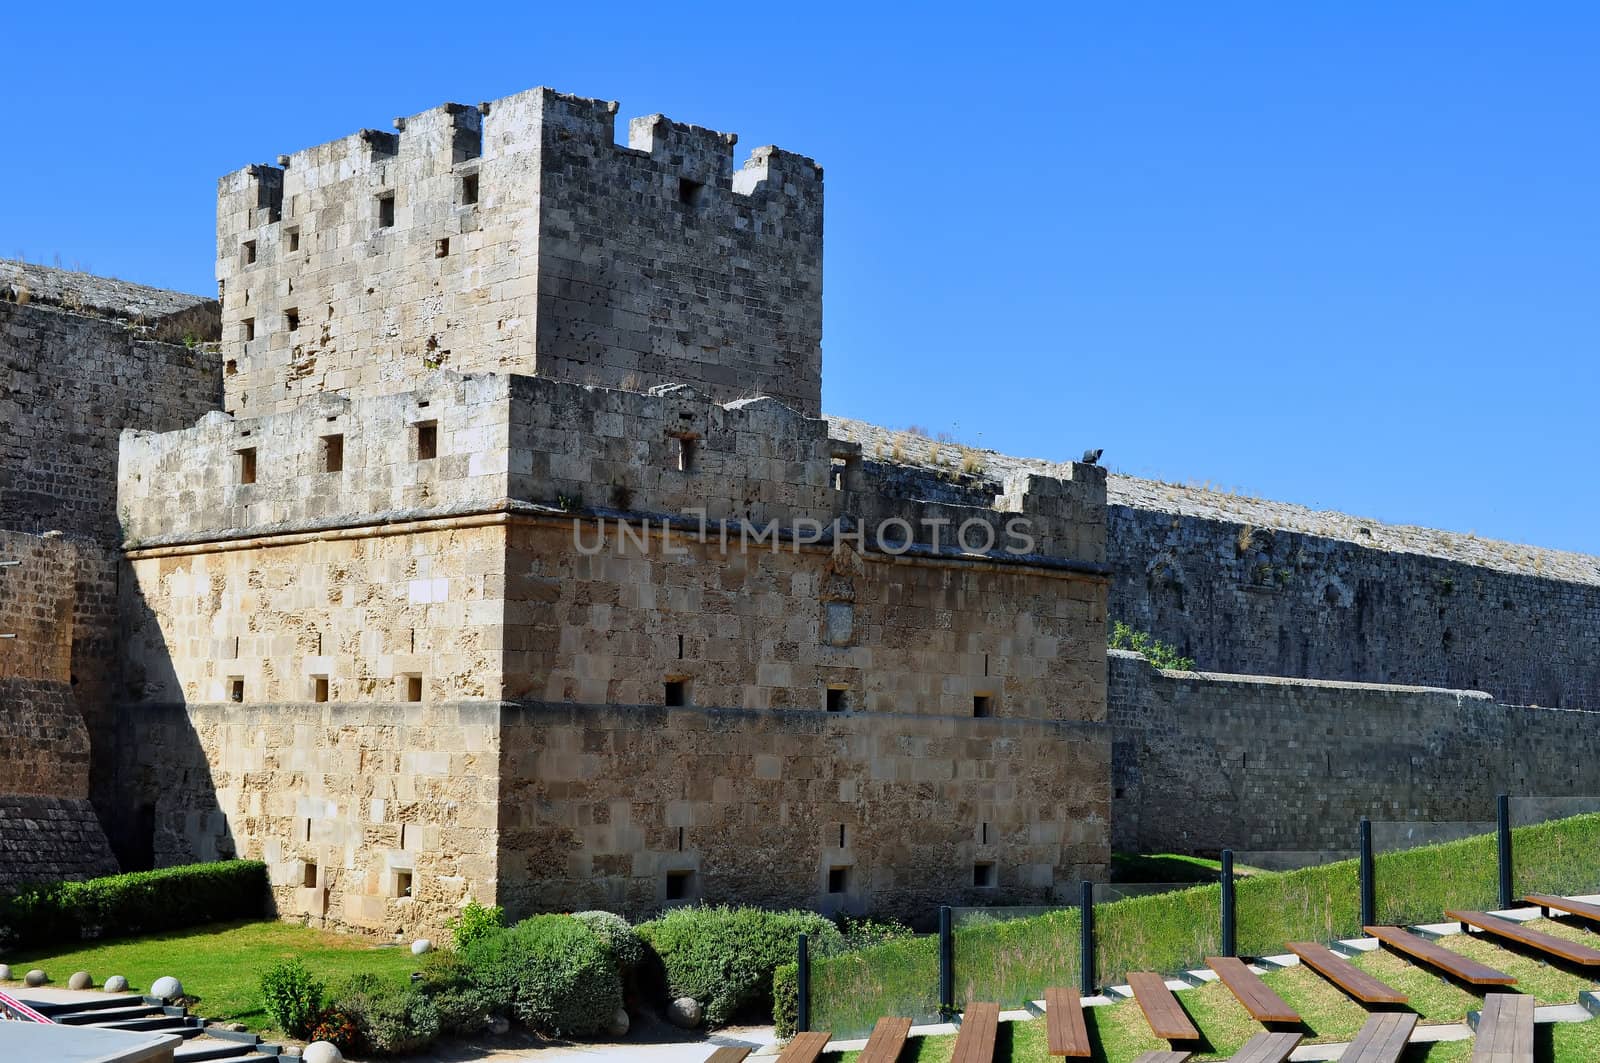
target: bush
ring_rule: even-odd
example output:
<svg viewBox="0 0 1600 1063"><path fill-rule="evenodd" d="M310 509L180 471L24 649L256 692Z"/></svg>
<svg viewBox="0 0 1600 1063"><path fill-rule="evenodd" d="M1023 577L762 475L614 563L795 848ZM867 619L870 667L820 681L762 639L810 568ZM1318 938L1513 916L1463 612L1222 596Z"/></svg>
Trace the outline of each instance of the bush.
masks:
<svg viewBox="0 0 1600 1063"><path fill-rule="evenodd" d="M456 953L436 952L431 955L423 973L422 990L432 999L439 1014L442 1032L451 1035L471 1035L482 1031L495 1008L489 994L473 981L471 967ZM491 929L489 933L501 932Z"/></svg>
<svg viewBox="0 0 1600 1063"><path fill-rule="evenodd" d="M1175 647L1155 639L1148 632L1139 631L1120 621L1115 621L1107 644L1109 648L1134 651L1143 655L1154 668L1187 671L1193 671L1196 663L1193 658L1183 656Z"/></svg>
<svg viewBox="0 0 1600 1063"><path fill-rule="evenodd" d="M646 954L645 944L633 926L620 916L603 911L574 912L573 917L601 937L612 951L620 975L626 980L642 963Z"/></svg>
<svg viewBox="0 0 1600 1063"><path fill-rule="evenodd" d="M612 950L601 936L571 916L548 915L535 917L472 942L461 955L490 1009L508 1011L535 1031L560 1036L589 1036L604 1030L623 1003L622 987Z"/></svg>
<svg viewBox="0 0 1600 1063"><path fill-rule="evenodd" d="M267 911L269 895L266 865L257 861L227 861L124 874L82 881L23 887L0 901L0 941L9 947L76 941L101 937L143 934L222 921L261 918Z"/></svg>
<svg viewBox="0 0 1600 1063"><path fill-rule="evenodd" d="M474 900L470 900L459 915L448 924L457 950L464 948L472 942L503 928L503 908L499 906L485 906Z"/></svg>
<svg viewBox="0 0 1600 1063"><path fill-rule="evenodd" d="M440 1034L440 1015L433 1001L418 987L387 982L372 974L360 974L345 983L336 996L334 1009L344 1013L359 1032L359 1039L365 1048L378 1055L403 1055L427 1049Z"/></svg>
<svg viewBox="0 0 1600 1063"><path fill-rule="evenodd" d="M704 1006L707 1026L722 1026L746 1008L772 1014L774 970L794 958L799 933L806 933L814 954L826 955L842 951L844 940L836 926L824 916L804 911L770 912L758 908L700 907L679 908L639 927L638 932L662 962L669 997L692 996Z"/></svg>
<svg viewBox="0 0 1600 1063"><path fill-rule="evenodd" d="M343 1052L355 1052L363 1048L363 1043L360 1028L350 1016L337 1008L328 1008L323 1010L310 1030L302 1038L308 1041L326 1041L332 1043Z"/></svg>
<svg viewBox="0 0 1600 1063"><path fill-rule="evenodd" d="M914 932L899 920L844 916L839 923L844 940L842 949L852 951L877 945L901 938L914 936Z"/></svg>
<svg viewBox="0 0 1600 1063"><path fill-rule="evenodd" d="M300 960L294 959L276 964L261 975L259 982L265 1011L277 1026L296 1038L306 1038L323 1012L325 985L313 977Z"/></svg>

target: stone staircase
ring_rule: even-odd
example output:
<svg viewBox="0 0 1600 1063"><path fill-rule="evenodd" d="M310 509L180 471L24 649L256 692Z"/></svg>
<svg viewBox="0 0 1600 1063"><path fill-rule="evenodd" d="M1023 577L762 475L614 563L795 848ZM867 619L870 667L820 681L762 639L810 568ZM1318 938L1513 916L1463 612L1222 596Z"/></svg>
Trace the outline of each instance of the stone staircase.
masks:
<svg viewBox="0 0 1600 1063"><path fill-rule="evenodd" d="M172 1034L185 1038L174 1054L175 1063L198 1063L211 1060L263 1060L272 1058L289 1063L301 1058L280 1045L263 1043L258 1035L248 1032L237 1032L206 1024L204 1019L189 1015L187 1008L167 1005L160 998L128 994L106 994L63 1002L30 1001L30 1006L57 1024Z"/></svg>

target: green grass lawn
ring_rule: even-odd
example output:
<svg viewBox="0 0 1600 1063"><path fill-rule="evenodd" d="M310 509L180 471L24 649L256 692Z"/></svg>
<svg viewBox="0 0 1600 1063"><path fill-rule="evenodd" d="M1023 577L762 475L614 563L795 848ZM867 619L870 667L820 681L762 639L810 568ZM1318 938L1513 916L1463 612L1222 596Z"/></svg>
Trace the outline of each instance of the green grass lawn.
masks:
<svg viewBox="0 0 1600 1063"><path fill-rule="evenodd" d="M1111 881L1129 883L1211 883L1219 881L1221 860L1178 854L1142 854L1112 853ZM1246 877L1259 873L1259 869L1241 864L1235 864L1235 877Z"/></svg>
<svg viewBox="0 0 1600 1063"><path fill-rule="evenodd" d="M331 986L361 971L405 980L420 964L407 947L375 947L369 941L274 921L216 924L157 936L92 943L70 948L59 946L15 951L4 958L16 974L40 967L61 987L76 970L87 970L99 986L109 975L122 974L134 990L146 990L155 979L168 974L179 978L186 992L201 1000L191 1011L206 1017L246 1023L254 1030L283 1034L271 1029L259 998L258 981L262 972L279 960L299 957L313 974Z"/></svg>

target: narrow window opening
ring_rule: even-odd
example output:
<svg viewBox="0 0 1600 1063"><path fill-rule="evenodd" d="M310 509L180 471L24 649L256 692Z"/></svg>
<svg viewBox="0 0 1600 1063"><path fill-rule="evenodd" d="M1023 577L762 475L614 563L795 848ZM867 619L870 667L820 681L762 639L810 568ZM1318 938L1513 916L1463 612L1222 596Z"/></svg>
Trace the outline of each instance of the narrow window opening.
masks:
<svg viewBox="0 0 1600 1063"><path fill-rule="evenodd" d="M827 712L841 712L847 709L847 687L827 687L825 694L825 707Z"/></svg>
<svg viewBox="0 0 1600 1063"><path fill-rule="evenodd" d="M990 672L990 655L985 652L984 659L984 676L989 678Z"/></svg>
<svg viewBox="0 0 1600 1063"><path fill-rule="evenodd" d="M669 707L682 707L688 705L688 681L681 679L664 681L664 704Z"/></svg>
<svg viewBox="0 0 1600 1063"><path fill-rule="evenodd" d="M686 473L694 471L695 457L695 440L691 437L678 437L678 470Z"/></svg>
<svg viewBox="0 0 1600 1063"><path fill-rule="evenodd" d="M698 206L704 187L704 183L685 178L680 178L678 187L679 201L684 204L691 206Z"/></svg>
<svg viewBox="0 0 1600 1063"><path fill-rule="evenodd" d="M419 702L423 700L423 678L419 675L410 675L405 677L405 699L409 702Z"/></svg>
<svg viewBox="0 0 1600 1063"><path fill-rule="evenodd" d="M344 436L340 434L332 434L321 437L322 463L323 471L329 473L343 472Z"/></svg>
<svg viewBox="0 0 1600 1063"><path fill-rule="evenodd" d="M300 247L300 233L298 229L292 229L287 233L288 241L288 250L291 252L297 252Z"/></svg>
<svg viewBox="0 0 1600 1063"><path fill-rule="evenodd" d="M842 894L847 892L849 873L849 868L846 866L830 867L828 878L828 894Z"/></svg>
<svg viewBox="0 0 1600 1063"><path fill-rule="evenodd" d="M232 702L242 703L244 699L244 695L245 685L242 677L235 677L229 679L229 697Z"/></svg>
<svg viewBox="0 0 1600 1063"><path fill-rule="evenodd" d="M684 637L681 633L678 637L678 659L684 659L685 653L685 642Z"/></svg>
<svg viewBox="0 0 1600 1063"><path fill-rule="evenodd" d="M980 844L987 845L987 821L980 823Z"/></svg>
<svg viewBox="0 0 1600 1063"><path fill-rule="evenodd" d="M440 238L436 240L435 251L435 257L440 258L447 257L450 250L450 242L449 238Z"/></svg>
<svg viewBox="0 0 1600 1063"><path fill-rule="evenodd" d="M255 318L245 318L240 321L243 341L249 342L255 339Z"/></svg>
<svg viewBox="0 0 1600 1063"><path fill-rule="evenodd" d="M378 197L378 227L383 228L392 228L395 223L395 195L391 193Z"/></svg>
<svg viewBox="0 0 1600 1063"><path fill-rule="evenodd" d="M678 839L677 837L678 851L681 852L684 850L685 836L685 830L681 825L678 829Z"/></svg>
<svg viewBox="0 0 1600 1063"><path fill-rule="evenodd" d="M298 308L290 308L285 311L285 325L288 331L293 332L298 330L300 326L300 320Z"/></svg>
<svg viewBox="0 0 1600 1063"><path fill-rule="evenodd" d="M416 424L416 460L430 460L437 457L437 423L432 421Z"/></svg>
<svg viewBox="0 0 1600 1063"><path fill-rule="evenodd" d="M309 817L304 820L305 827L304 834L305 841L309 843L311 841L312 829L312 821Z"/></svg>
<svg viewBox="0 0 1600 1063"><path fill-rule="evenodd" d="M410 898L413 894L413 872L409 870L400 870L395 872L395 898Z"/></svg>
<svg viewBox="0 0 1600 1063"><path fill-rule="evenodd" d="M317 676L313 678L313 700L318 703L325 703L329 701L329 682L327 676Z"/></svg>
<svg viewBox="0 0 1600 1063"><path fill-rule="evenodd" d="M838 847L842 849L846 847L846 825L842 823L839 826L839 838Z"/></svg>
<svg viewBox="0 0 1600 1063"><path fill-rule="evenodd" d="M692 896L694 874L693 870L673 870L666 873L666 900L671 901L685 900Z"/></svg>
<svg viewBox="0 0 1600 1063"><path fill-rule="evenodd" d="M253 240L243 242L242 253L242 258L243 264L247 265L254 264L257 259L257 243Z"/></svg>
<svg viewBox="0 0 1600 1063"><path fill-rule="evenodd" d="M991 717L993 708L992 697L988 694L974 694L973 699L973 716L979 718Z"/></svg>
<svg viewBox="0 0 1600 1063"><path fill-rule="evenodd" d="M978 862L973 865L973 886L980 888L994 888L997 881L997 874L996 865L992 862Z"/></svg>
<svg viewBox="0 0 1600 1063"><path fill-rule="evenodd" d="M831 482L834 490L842 492L845 488L845 475L847 466L844 459L833 458L831 468Z"/></svg>
<svg viewBox="0 0 1600 1063"><path fill-rule="evenodd" d="M462 176L461 191L461 201L463 205L473 205L477 203L479 198L479 174L468 174Z"/></svg>
<svg viewBox="0 0 1600 1063"><path fill-rule="evenodd" d="M315 863L307 862L303 865L302 878L302 883L305 888L314 888L317 886L318 872L318 865Z"/></svg>
<svg viewBox="0 0 1600 1063"><path fill-rule="evenodd" d="M257 468L256 456L257 452L255 448L245 448L238 451L238 482L243 485L253 484L256 482Z"/></svg>

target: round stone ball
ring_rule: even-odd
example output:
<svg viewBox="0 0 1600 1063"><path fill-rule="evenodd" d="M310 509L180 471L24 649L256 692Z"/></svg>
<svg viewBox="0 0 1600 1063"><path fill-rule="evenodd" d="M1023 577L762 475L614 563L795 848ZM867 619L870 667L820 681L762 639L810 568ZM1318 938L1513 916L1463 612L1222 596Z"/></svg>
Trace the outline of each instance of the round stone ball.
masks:
<svg viewBox="0 0 1600 1063"><path fill-rule="evenodd" d="M311 1042L302 1052L301 1057L303 1063L342 1063L343 1057L339 1049L333 1043L325 1041Z"/></svg>
<svg viewBox="0 0 1600 1063"><path fill-rule="evenodd" d="M36 987L44 985L48 980L47 974L42 969L33 969L26 973L24 980L25 984L30 987Z"/></svg>
<svg viewBox="0 0 1600 1063"><path fill-rule="evenodd" d="M429 939L424 938L413 941L411 945L411 952L415 955L422 955L432 951L433 945Z"/></svg>
<svg viewBox="0 0 1600 1063"><path fill-rule="evenodd" d="M499 1015L494 1015L490 1017L488 1024L488 1029L491 1034L495 1036L504 1036L510 1031L510 1022L506 1017Z"/></svg>
<svg viewBox="0 0 1600 1063"><path fill-rule="evenodd" d="M177 978L170 976L164 976L156 980L150 987L150 994L163 1000L170 1000L183 995L184 991L182 984Z"/></svg>
<svg viewBox="0 0 1600 1063"><path fill-rule="evenodd" d="M631 1025L629 1015L625 1009L619 1008L615 1012L607 1028L608 1035L617 1038L625 1037L628 1033Z"/></svg>
<svg viewBox="0 0 1600 1063"><path fill-rule="evenodd" d="M0 981L10 981L14 978L11 966L4 964L0 964Z"/></svg>
<svg viewBox="0 0 1600 1063"><path fill-rule="evenodd" d="M93 980L89 973L85 971L77 971L70 976L68 983L68 988L72 990L85 990L93 987Z"/></svg>
<svg viewBox="0 0 1600 1063"><path fill-rule="evenodd" d="M685 996L674 1000L667 1006L668 1018L674 1024L685 1029L692 1029L698 1027L703 1017L703 1010L696 998Z"/></svg>
<svg viewBox="0 0 1600 1063"><path fill-rule="evenodd" d="M103 988L106 992L120 993L128 991L129 985L127 980L124 976L118 975L113 975L106 979Z"/></svg>

